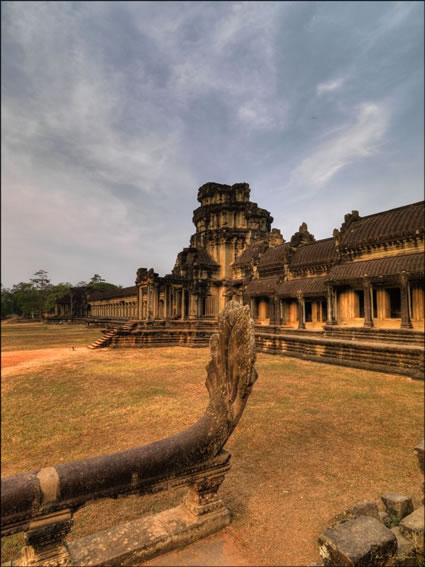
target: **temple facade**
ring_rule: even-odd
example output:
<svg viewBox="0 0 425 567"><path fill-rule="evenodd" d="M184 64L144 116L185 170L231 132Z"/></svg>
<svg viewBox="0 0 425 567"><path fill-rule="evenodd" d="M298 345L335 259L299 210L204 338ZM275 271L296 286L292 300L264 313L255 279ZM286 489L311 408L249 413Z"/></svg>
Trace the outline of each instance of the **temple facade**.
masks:
<svg viewBox="0 0 425 567"><path fill-rule="evenodd" d="M340 227L334 229L332 237L316 241L304 222L289 240L285 241L279 230L271 227L273 219L269 212L250 201L250 187L245 183L230 185L207 183L198 190L199 207L194 211L193 220L196 230L190 239L190 245L179 253L171 273L161 277L152 269L138 268L135 286L109 292L92 292L87 298L86 314L92 318L107 318L151 322L173 320L214 320L230 298L250 306L252 315L257 324L292 329L320 330L331 327L396 328L424 330L424 201L362 217L357 210L345 215ZM71 308L64 302L61 315Z"/></svg>

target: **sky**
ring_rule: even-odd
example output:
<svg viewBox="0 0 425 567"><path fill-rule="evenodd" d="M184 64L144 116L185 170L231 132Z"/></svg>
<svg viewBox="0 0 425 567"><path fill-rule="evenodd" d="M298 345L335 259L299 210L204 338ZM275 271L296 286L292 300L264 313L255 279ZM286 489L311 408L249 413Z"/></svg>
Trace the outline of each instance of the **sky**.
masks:
<svg viewBox="0 0 425 567"><path fill-rule="evenodd" d="M125 287L133 285L138 267L153 267L161 276L171 272L178 252L189 245L198 187L209 181L230 184L247 181L251 188L251 200L269 211L287 241L304 221L317 239L330 237L334 228L339 228L346 213L357 209L362 216L423 200L424 165L424 2L210 2L206 1L174 2L24 2L2 1L2 284L8 287L31 278L38 269L47 270L52 283L89 281L95 272L108 281Z"/></svg>

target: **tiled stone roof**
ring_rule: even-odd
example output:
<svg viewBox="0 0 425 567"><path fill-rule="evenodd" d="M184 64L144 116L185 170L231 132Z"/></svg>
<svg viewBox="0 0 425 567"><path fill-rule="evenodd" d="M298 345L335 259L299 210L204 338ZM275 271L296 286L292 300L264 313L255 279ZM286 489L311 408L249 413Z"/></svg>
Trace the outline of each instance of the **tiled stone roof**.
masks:
<svg viewBox="0 0 425 567"><path fill-rule="evenodd" d="M275 265L280 265L284 263L286 259L287 253L289 246L286 242L283 244L269 248L262 256L258 265L259 268L263 268Z"/></svg>
<svg viewBox="0 0 425 567"><path fill-rule="evenodd" d="M328 278L329 280L338 281L362 278L366 274L371 278L381 276L388 276L400 274L404 270L413 274L424 274L424 258L423 254L403 254L379 259L347 263L337 265L331 268Z"/></svg>
<svg viewBox="0 0 425 567"><path fill-rule="evenodd" d="M317 296L322 296L326 295L325 277L311 277L309 278L302 278L285 281L280 284L277 289L277 295L284 297L296 297L297 291L301 290L304 295Z"/></svg>
<svg viewBox="0 0 425 567"><path fill-rule="evenodd" d="M137 286L130 286L132 287L121 288L113 290L101 291L93 291L88 293L89 301L94 301L110 299L133 296L137 296Z"/></svg>
<svg viewBox="0 0 425 567"><path fill-rule="evenodd" d="M235 267L249 264L253 260L257 258L259 254L264 252L268 245L265 240L261 240L254 243L245 249L239 258L237 258L233 265Z"/></svg>
<svg viewBox="0 0 425 567"><path fill-rule="evenodd" d="M277 277L271 277L267 278L264 278L253 280L248 284L246 291L247 295L268 295L273 294L277 287L278 282L279 278Z"/></svg>
<svg viewBox="0 0 425 567"><path fill-rule="evenodd" d="M314 264L330 264L336 257L336 252L333 238L327 238L316 242L299 247L291 259L290 266L291 269Z"/></svg>
<svg viewBox="0 0 425 567"><path fill-rule="evenodd" d="M362 217L358 220L351 223L347 229L341 236L341 246L351 248L363 244L378 242L394 239L410 235L412 236L424 231L424 201L416 203L375 214Z"/></svg>

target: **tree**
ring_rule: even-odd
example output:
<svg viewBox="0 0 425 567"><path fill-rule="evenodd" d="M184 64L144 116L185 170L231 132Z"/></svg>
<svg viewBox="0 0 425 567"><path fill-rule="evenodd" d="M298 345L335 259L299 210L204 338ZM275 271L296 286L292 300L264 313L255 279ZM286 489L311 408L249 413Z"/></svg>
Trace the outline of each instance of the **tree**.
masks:
<svg viewBox="0 0 425 567"><path fill-rule="evenodd" d="M47 296L44 305L45 311L49 312L53 312L55 308L56 302L57 300L62 298L69 294L72 287L72 284L68 282L62 282L58 284L53 286L52 287Z"/></svg>
<svg viewBox="0 0 425 567"><path fill-rule="evenodd" d="M108 291L119 288L120 287L116 285L111 283L106 282L99 274L94 274L86 288L90 291Z"/></svg>
<svg viewBox="0 0 425 567"><path fill-rule="evenodd" d="M5 318L5 316L17 313L16 303L14 295L10 289L6 288L1 284L1 316Z"/></svg>
<svg viewBox="0 0 425 567"><path fill-rule="evenodd" d="M93 285L106 281L98 274L94 274L94 275L91 279L88 285L90 285L89 286L93 284Z"/></svg>
<svg viewBox="0 0 425 567"><path fill-rule="evenodd" d="M31 283L38 292L39 294L39 304L38 309L40 317L46 309L45 304L48 296L53 286L49 280L47 271L40 269L35 273L33 278L29 279Z"/></svg>
<svg viewBox="0 0 425 567"><path fill-rule="evenodd" d="M21 314L34 318L35 314L39 314L41 310L39 289L38 291L32 283L22 282L13 286L12 292L16 301L16 304Z"/></svg>

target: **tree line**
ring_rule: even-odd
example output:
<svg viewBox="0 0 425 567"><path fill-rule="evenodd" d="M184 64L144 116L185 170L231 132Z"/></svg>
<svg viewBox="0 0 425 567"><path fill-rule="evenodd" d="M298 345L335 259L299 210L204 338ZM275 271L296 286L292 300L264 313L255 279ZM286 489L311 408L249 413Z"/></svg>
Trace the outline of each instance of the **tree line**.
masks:
<svg viewBox="0 0 425 567"><path fill-rule="evenodd" d="M1 316L4 317L14 315L30 318L40 318L46 313L54 313L56 301L69 295L70 291L73 287L83 288L88 291L95 290L104 291L121 288L122 286L113 284L105 281L99 274L94 274L89 282L81 281L74 286L68 282L62 282L53 286L49 278L47 271L40 269L33 276L29 282L21 282L15 285L11 288L6 288L1 285Z"/></svg>

